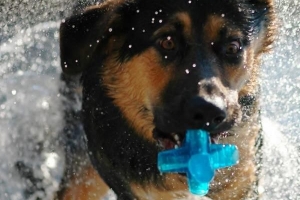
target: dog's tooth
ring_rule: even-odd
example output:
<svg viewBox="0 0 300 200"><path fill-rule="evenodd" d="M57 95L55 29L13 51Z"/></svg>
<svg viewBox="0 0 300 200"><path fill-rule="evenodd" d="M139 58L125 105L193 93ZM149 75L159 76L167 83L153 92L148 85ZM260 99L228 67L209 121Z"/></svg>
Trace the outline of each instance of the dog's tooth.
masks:
<svg viewBox="0 0 300 200"><path fill-rule="evenodd" d="M179 138L180 139L178 135L176 134L175 133L174 138L177 142L179 142Z"/></svg>
<svg viewBox="0 0 300 200"><path fill-rule="evenodd" d="M210 139L214 142L212 143L218 144L218 138L212 138Z"/></svg>

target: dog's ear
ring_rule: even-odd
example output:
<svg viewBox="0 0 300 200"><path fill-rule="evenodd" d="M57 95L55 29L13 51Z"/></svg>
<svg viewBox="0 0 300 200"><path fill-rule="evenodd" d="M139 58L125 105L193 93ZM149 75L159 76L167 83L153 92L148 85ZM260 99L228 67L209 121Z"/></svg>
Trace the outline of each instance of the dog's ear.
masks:
<svg viewBox="0 0 300 200"><path fill-rule="evenodd" d="M118 7L118 3L112 3L112 1L108 1L108 3L104 3L99 5L90 7L84 12L66 19L61 23L60 30L60 46L61 66L64 73L71 74L77 74L83 71L85 67L89 64L93 54L99 44L103 39L105 33L108 29L109 24L113 21L114 15L114 10Z"/></svg>

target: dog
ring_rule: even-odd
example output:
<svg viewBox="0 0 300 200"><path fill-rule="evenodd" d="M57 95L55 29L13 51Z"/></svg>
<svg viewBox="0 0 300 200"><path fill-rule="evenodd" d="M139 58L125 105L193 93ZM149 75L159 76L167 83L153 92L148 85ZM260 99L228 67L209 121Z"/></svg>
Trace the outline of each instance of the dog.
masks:
<svg viewBox="0 0 300 200"><path fill-rule="evenodd" d="M65 19L60 28L61 63L64 80L72 93L82 95L82 107L80 113L69 114L69 123L74 124L82 122L85 136L72 138L80 143L86 139L85 153L73 153L73 160L67 163L65 176L57 199L100 199L109 189L113 190L119 200L148 199L180 199L199 198L189 193L185 174L178 173L162 174L157 169L157 156L159 152L180 146L188 129L201 129L209 131L211 143L224 143L234 144L238 147L240 156L239 163L235 166L218 170L211 184L207 198L227 200L258 198L259 194L257 187L260 164L260 149L262 142L259 112L259 87L258 78L261 55L269 50L274 39L274 9L272 0L232 0L228 1L210 0L109 0L88 7L82 12ZM80 78L82 86L78 85Z"/></svg>

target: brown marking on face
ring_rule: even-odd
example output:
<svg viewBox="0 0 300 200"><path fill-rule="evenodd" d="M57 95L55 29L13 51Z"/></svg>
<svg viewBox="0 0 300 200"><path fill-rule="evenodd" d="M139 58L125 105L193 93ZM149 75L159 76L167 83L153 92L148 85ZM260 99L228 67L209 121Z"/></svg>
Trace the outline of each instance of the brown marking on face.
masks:
<svg viewBox="0 0 300 200"><path fill-rule="evenodd" d="M210 43L215 41L218 39L220 31L225 25L226 22L224 18L216 15L212 15L210 16L209 16L204 26L204 37L206 41Z"/></svg>
<svg viewBox="0 0 300 200"><path fill-rule="evenodd" d="M232 77L231 80L231 84L235 84L237 87L238 92L239 90L239 96L241 97L246 95L253 94L253 95L257 92L259 68L260 62L260 54L256 54L252 44L244 53L243 63L235 69L236 68L233 68L227 67L227 71L230 76Z"/></svg>
<svg viewBox="0 0 300 200"><path fill-rule="evenodd" d="M153 48L149 48L149 49L140 54L135 56L124 63L120 63L116 61L116 55L110 56L104 63L104 67L102 72L103 84L108 90L108 94L119 108L130 124L137 132L153 142L152 131L154 127L153 122L152 106L159 104L161 93L171 77L171 68L166 66L161 66L159 53Z"/></svg>
<svg viewBox="0 0 300 200"><path fill-rule="evenodd" d="M183 29L183 33L186 37L190 37L191 36L192 28L192 24L191 19L188 13L184 12L181 12L177 13L173 16L170 18L169 23L168 23L161 27L153 33L153 36L161 35L164 33L175 32L176 30L175 24L179 24L181 25Z"/></svg>
<svg viewBox="0 0 300 200"><path fill-rule="evenodd" d="M174 18L180 22L183 27L183 34L186 36L190 36L192 31L192 24L191 19L188 13L186 12L179 12L181 13L177 13Z"/></svg>
<svg viewBox="0 0 300 200"><path fill-rule="evenodd" d="M237 65L231 66L233 65L224 66L224 78L229 82L230 88L234 90L239 91L243 88L246 82L250 75L249 73L251 73L249 68L246 63L243 62L241 65Z"/></svg>

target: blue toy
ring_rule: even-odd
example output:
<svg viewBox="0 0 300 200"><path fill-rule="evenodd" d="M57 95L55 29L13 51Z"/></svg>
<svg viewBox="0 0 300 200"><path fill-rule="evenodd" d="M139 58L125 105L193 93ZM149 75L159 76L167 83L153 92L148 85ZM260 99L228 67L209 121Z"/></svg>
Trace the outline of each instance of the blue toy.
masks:
<svg viewBox="0 0 300 200"><path fill-rule="evenodd" d="M209 182L213 179L214 175L214 171L218 169L232 166L238 163L238 157L239 157L237 148L235 145L225 144L211 144L208 133L202 130L188 130L186 135L186 139L181 147L176 149L168 150L158 153L158 167L160 172L164 173L171 172L186 173L187 175L189 188L190 192L194 194L203 196L207 194L209 189Z"/></svg>

